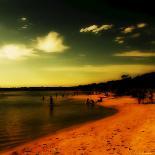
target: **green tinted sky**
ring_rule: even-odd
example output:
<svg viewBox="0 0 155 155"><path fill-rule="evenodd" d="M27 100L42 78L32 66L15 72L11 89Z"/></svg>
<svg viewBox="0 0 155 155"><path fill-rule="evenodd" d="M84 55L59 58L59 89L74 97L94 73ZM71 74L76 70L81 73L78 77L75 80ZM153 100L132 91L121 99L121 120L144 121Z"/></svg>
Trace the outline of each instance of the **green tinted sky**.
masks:
<svg viewBox="0 0 155 155"><path fill-rule="evenodd" d="M121 74L126 73L133 75L146 72L153 71L155 67L155 26L154 13L151 7L153 4L142 1L125 1L118 0L117 3L111 0L84 1L80 0L75 2L70 0L59 1L47 0L37 0L39 1L31 0L0 0L0 87L27 86L66 86L90 83L95 82L101 82L119 78Z"/></svg>

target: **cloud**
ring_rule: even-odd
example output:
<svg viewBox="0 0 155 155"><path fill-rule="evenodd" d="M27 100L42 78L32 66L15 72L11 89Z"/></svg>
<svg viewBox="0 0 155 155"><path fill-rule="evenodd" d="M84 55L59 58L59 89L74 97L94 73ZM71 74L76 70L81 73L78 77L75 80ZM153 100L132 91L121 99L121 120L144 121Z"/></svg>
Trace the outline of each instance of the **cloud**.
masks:
<svg viewBox="0 0 155 155"><path fill-rule="evenodd" d="M97 74L98 72L100 76L101 75L103 74L103 77L99 80L106 80L107 77L107 80L116 78L116 79L120 77L121 75L125 73L133 75L134 74L138 74L146 72L150 72L155 70L155 65L151 65L137 64L124 64L120 65L116 64L114 65L103 65L99 66L93 65L75 66L69 66L57 67L53 67L41 68L44 70L53 73L59 72L62 73L73 73L73 75L76 74L74 75L81 73L79 74L86 73L92 73ZM95 78L97 78L96 75ZM112 73L114 74L111 74Z"/></svg>
<svg viewBox="0 0 155 155"><path fill-rule="evenodd" d="M114 56L128 57L155 57L155 52L146 52L135 50L133 51L125 51L114 54Z"/></svg>
<svg viewBox="0 0 155 155"><path fill-rule="evenodd" d="M147 24L145 23L139 23L138 25L137 23L137 28L142 28L146 27Z"/></svg>
<svg viewBox="0 0 155 155"><path fill-rule="evenodd" d="M155 44L155 40L150 42L152 43L151 44L155 45L153 44Z"/></svg>
<svg viewBox="0 0 155 155"><path fill-rule="evenodd" d="M86 57L86 54L79 54L80 57Z"/></svg>
<svg viewBox="0 0 155 155"><path fill-rule="evenodd" d="M8 44L6 45L5 45L1 47L0 48L0 57L3 58L14 60L18 59L22 59L30 56L34 56L36 55L34 50L31 48L27 48L25 45L21 44Z"/></svg>
<svg viewBox="0 0 155 155"><path fill-rule="evenodd" d="M124 40L125 38L121 36L119 36L115 38L115 42L117 42L119 44L123 44L124 42Z"/></svg>
<svg viewBox="0 0 155 155"><path fill-rule="evenodd" d="M55 32L50 32L45 36L41 37L37 37L36 42L37 40L37 43L35 47L35 48L44 52L50 53L55 52L63 52L69 48L69 46L64 45L64 40L63 38L59 33Z"/></svg>
<svg viewBox="0 0 155 155"><path fill-rule="evenodd" d="M22 21L26 21L28 19L25 17L21 17L20 20Z"/></svg>
<svg viewBox="0 0 155 155"><path fill-rule="evenodd" d="M84 28L81 29L80 32L90 32L95 30L99 27L96 25L91 25L91 26Z"/></svg>
<svg viewBox="0 0 155 155"><path fill-rule="evenodd" d="M69 47L63 44L63 38L59 33L55 32L49 32L47 36L41 37L36 37L38 38L33 41L37 42L35 44L33 43L29 46L28 46L24 44L5 44L1 46L0 47L0 58L10 59L12 60L23 59L31 56L35 56L39 55L39 51L37 50L41 50L41 51L50 53L51 52L62 52L69 48ZM24 27L22 28L26 28L28 27Z"/></svg>
<svg viewBox="0 0 155 155"><path fill-rule="evenodd" d="M96 25L92 25L90 26L85 28L81 28L80 31L81 32L89 32L96 33L96 34L102 31L105 31L110 29L114 26L111 24L112 25L108 24L106 25L102 25L100 26Z"/></svg>
<svg viewBox="0 0 155 155"><path fill-rule="evenodd" d="M130 27L123 28L122 33L126 34L129 33L133 32L135 29L135 27L133 26L128 26Z"/></svg>
<svg viewBox="0 0 155 155"><path fill-rule="evenodd" d="M141 34L140 33L136 33L130 36L132 38L136 38L140 37Z"/></svg>
<svg viewBox="0 0 155 155"><path fill-rule="evenodd" d="M127 33L131 33L136 29L140 29L146 27L148 25L145 23L138 23L138 24L134 26L132 25L124 28L120 28L122 29L122 33L127 34Z"/></svg>
<svg viewBox="0 0 155 155"><path fill-rule="evenodd" d="M26 25L24 25L20 28L24 29L27 29L29 26L25 24Z"/></svg>

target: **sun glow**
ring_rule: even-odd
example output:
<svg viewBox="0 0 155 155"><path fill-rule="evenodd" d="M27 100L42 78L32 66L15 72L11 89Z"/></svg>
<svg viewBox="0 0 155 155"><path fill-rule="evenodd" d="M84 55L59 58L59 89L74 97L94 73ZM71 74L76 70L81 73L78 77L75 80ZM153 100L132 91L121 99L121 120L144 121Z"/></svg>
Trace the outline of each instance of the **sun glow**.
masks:
<svg viewBox="0 0 155 155"><path fill-rule="evenodd" d="M25 45L7 44L9 45L5 45L0 48L0 57L1 57L14 60L17 59L19 59L34 55L34 53L33 49L29 48L28 49Z"/></svg>

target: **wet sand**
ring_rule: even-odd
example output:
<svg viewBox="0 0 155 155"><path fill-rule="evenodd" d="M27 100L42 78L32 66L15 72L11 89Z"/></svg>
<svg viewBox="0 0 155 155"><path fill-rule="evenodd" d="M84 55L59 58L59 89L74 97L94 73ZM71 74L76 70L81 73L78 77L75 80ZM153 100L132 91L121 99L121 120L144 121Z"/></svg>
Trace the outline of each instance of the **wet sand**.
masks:
<svg viewBox="0 0 155 155"><path fill-rule="evenodd" d="M58 132L52 135L47 136L34 141L6 151L0 154L5 155L9 154L16 155L18 154L23 155L53 155L57 154L64 155L143 155L147 154L151 155L155 155L155 105L141 105L137 104L137 100L130 97L119 97L117 98L107 98L99 105L107 107L112 107L117 109L118 113L108 117L95 121L90 122L72 127ZM79 99L87 98L87 96L80 95L75 97ZM90 97L97 100L100 95L94 95Z"/></svg>

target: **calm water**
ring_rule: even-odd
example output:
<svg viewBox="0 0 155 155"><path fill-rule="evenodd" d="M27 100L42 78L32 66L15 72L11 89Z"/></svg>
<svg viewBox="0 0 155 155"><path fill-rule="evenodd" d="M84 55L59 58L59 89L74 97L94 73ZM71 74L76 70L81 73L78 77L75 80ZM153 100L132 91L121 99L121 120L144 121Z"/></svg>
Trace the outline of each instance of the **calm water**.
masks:
<svg viewBox="0 0 155 155"><path fill-rule="evenodd" d="M79 100L71 99L70 96L65 96L58 94L62 96L54 97L55 105L53 111L49 105L49 96L56 94L53 92L26 92L0 92L0 150L16 146L22 143L27 142L33 139L43 136L72 125L85 122L89 120L97 119L105 117L112 114L116 112L114 109L106 109L102 107L89 108L84 104L85 100ZM45 95L45 99L43 102L42 96Z"/></svg>

